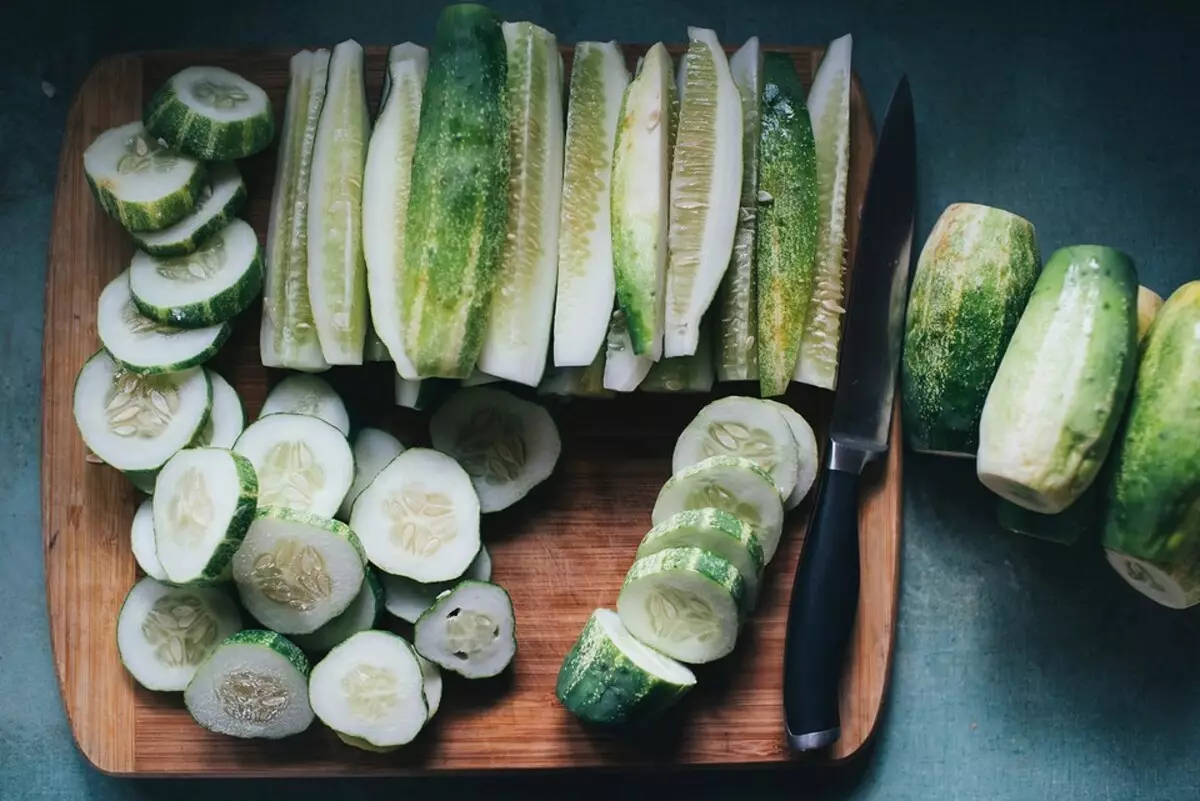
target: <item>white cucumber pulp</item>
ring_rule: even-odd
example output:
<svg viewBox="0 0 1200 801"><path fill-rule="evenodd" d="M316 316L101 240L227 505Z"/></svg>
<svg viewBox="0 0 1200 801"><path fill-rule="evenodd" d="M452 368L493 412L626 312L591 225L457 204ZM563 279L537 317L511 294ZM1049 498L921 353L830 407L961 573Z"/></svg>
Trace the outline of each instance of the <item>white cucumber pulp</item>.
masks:
<svg viewBox="0 0 1200 801"><path fill-rule="evenodd" d="M236 391L220 374L209 368L204 367L212 386L212 408L208 421L204 427L201 439L203 444L223 448L232 448L245 427L245 414L242 402Z"/></svg>
<svg viewBox="0 0 1200 801"><path fill-rule="evenodd" d="M384 589L386 608L389 614L410 623L415 623L422 613L429 608L440 594L452 588L459 580L468 579L483 581L490 581L492 573L492 560L486 546L481 545L479 552L461 576L449 581L424 583L402 576L383 573L380 578Z"/></svg>
<svg viewBox="0 0 1200 801"><path fill-rule="evenodd" d="M299 374L286 376L268 393L260 413L260 417L278 413L301 414L315 416L335 427L344 435L348 435L350 428L349 415L343 400L325 379L312 375Z"/></svg>
<svg viewBox="0 0 1200 801"><path fill-rule="evenodd" d="M605 359L603 377L603 389L618 392L630 392L635 391L649 373L656 361L649 355L638 355L634 351L624 312L618 308L612 314L605 349Z"/></svg>
<svg viewBox="0 0 1200 801"><path fill-rule="evenodd" d="M788 424L797 446L798 464L797 481L785 500L785 510L791 510L800 504L808 494L815 480L819 467L817 442L811 426L803 416L785 404L767 399L762 399L767 403L773 404Z"/></svg>
<svg viewBox="0 0 1200 801"><path fill-rule="evenodd" d="M131 548L139 568L149 577L161 582L167 582L167 576L158 558L154 530L152 499L148 498L141 502L134 515L131 527Z"/></svg>
<svg viewBox="0 0 1200 801"><path fill-rule="evenodd" d="M247 457L255 467L259 482L259 505L284 507L325 517L333 517L353 482L354 466L350 444L340 430L325 421L310 415L281 412L263 416L247 427L235 444L234 450Z"/></svg>
<svg viewBox="0 0 1200 801"><path fill-rule="evenodd" d="M338 518L348 520L355 500L389 462L404 451L404 447L399 440L387 432L376 428L364 427L358 432L352 447L355 466L354 480L339 509Z"/></svg>
<svg viewBox="0 0 1200 801"><path fill-rule="evenodd" d="M501 586L491 583L465 579L438 597L434 604L421 615L414 627L414 644L419 653L442 668L470 679L486 678L498 675L509 665L517 650L515 617L510 596Z"/></svg>
<svg viewBox="0 0 1200 801"><path fill-rule="evenodd" d="M358 593L344 611L309 634L292 635L293 641L305 651L311 653L326 652L356 633L375 628L384 608L384 593L382 585L373 570L367 567L362 585Z"/></svg>
<svg viewBox="0 0 1200 801"><path fill-rule="evenodd" d="M518 502L553 473L561 453L561 439L556 425L545 407L502 390L489 387L476 387L455 392L430 417L430 430L433 447L457 460L469 475L478 496L479 508L484 513L500 511Z"/></svg>
<svg viewBox="0 0 1200 801"><path fill-rule="evenodd" d="M554 315L553 365L587 367L605 346L615 288L611 231L611 163L622 98L630 80L619 44L611 42L580 42L575 46L570 85L564 151L564 164L558 250L558 277Z"/></svg>
<svg viewBox="0 0 1200 801"><path fill-rule="evenodd" d="M147 129L183 152L207 162L245 158L266 148L274 137L275 127L273 110L266 92L256 84L229 70L213 66L192 66L179 71L154 93L144 114Z"/></svg>
<svg viewBox="0 0 1200 801"><path fill-rule="evenodd" d="M440 707L440 703L443 692L443 679L440 669L437 664L425 658L418 653L417 658L420 663L424 680L424 689L428 718L432 719Z"/></svg>
<svg viewBox="0 0 1200 801"><path fill-rule="evenodd" d="M759 585L765 561L764 551L752 524L719 509L710 507L679 512L657 524L645 535L636 552L637 559L671 548L680 547L696 547L725 559L736 568L745 585L746 607L752 610L756 603Z"/></svg>
<svg viewBox="0 0 1200 801"><path fill-rule="evenodd" d="M246 184L234 162L218 162L211 166L207 183L200 193L195 206L190 213L178 222L159 231L145 232L131 232L131 237L138 249L152 256L167 257L180 256L195 252L210 237L223 228L241 212L247 200Z"/></svg>

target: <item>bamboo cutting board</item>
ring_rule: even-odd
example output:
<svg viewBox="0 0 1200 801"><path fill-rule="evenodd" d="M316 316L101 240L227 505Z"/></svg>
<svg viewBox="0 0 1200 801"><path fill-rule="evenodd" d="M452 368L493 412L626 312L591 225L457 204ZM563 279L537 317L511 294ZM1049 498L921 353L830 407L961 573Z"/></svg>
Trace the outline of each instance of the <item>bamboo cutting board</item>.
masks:
<svg viewBox="0 0 1200 801"><path fill-rule="evenodd" d="M74 100L62 148L49 256L44 347L42 493L47 593L55 664L70 724L83 755L102 771L120 775L306 776L623 767L784 764L793 762L782 737L781 670L786 608L814 493L788 518L781 550L766 572L759 609L744 625L735 654L698 670L699 685L669 716L639 735L618 740L588 732L554 700L556 671L593 608L613 605L661 484L669 477L673 441L699 408L717 394L753 393L753 386L718 386L712 396L629 395L610 400L544 399L562 432L563 452L555 475L517 506L483 519L483 533L496 565L493 578L513 594L519 649L511 669L497 679L475 683L447 678L442 709L416 742L390 755L373 755L343 745L318 722L299 737L277 742L236 740L207 732L191 721L178 694L150 693L134 683L120 664L114 626L122 599L139 575L129 545L129 526L140 496L117 471L89 462L72 416L73 380L87 356L99 348L94 315L101 288L129 263L131 240L93 201L82 170L82 152L101 131L137 118L149 94L175 71L192 64L216 64L236 71L265 87L281 117L291 51L137 53L108 58L93 69ZM896 612L901 532L901 447L897 419L887 461L870 468L860 509L862 592L841 698L843 737L823 759L840 762L859 751L875 729L887 684ZM353 422L389 428L407 444L427 443L427 415L394 407L391 365L375 364L325 374L347 401ZM257 415L267 390L282 374L259 366L258 305L237 321L234 334L210 366L230 379L243 398L249 421ZM851 260L874 143L873 127L860 83L853 81L848 229ZM244 215L264 239L276 156L274 147L240 164L251 196ZM795 384L784 399L809 419L822 442L829 419L829 394ZM368 83L372 105L377 103L386 50L368 47ZM812 48L791 48L806 88L823 51ZM625 46L631 67L645 46Z"/></svg>

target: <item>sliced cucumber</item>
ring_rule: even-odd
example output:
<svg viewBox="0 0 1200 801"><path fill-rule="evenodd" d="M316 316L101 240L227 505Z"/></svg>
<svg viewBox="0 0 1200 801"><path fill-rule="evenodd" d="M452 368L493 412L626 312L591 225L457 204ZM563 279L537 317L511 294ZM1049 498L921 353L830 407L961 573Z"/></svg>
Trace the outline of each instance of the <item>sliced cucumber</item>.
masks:
<svg viewBox="0 0 1200 801"><path fill-rule="evenodd" d="M443 692L443 679L440 669L436 664L417 653L417 657L421 667L424 680L424 691L428 713L428 719L432 719L440 707L440 703Z"/></svg>
<svg viewBox="0 0 1200 801"><path fill-rule="evenodd" d="M633 392L647 376L655 362L651 355L638 355L634 350L624 311L618 308L612 314L605 352L605 360L603 378L603 387L608 390L619 392Z"/></svg>
<svg viewBox="0 0 1200 801"><path fill-rule="evenodd" d="M385 607L385 597L383 587L373 570L368 567L365 571L362 585L358 593L344 611L311 633L294 635L292 640L305 651L311 653L325 653L354 634L375 628Z"/></svg>
<svg viewBox="0 0 1200 801"><path fill-rule="evenodd" d="M696 350L692 355L664 358L654 363L638 388L644 391L651 392L690 392L707 393L711 391L714 381L714 369L712 355L712 328L707 317L701 326L701 334Z"/></svg>
<svg viewBox="0 0 1200 801"><path fill-rule="evenodd" d="M414 627L414 644L419 653L442 668L471 679L485 678L497 675L507 667L515 655L517 647L515 617L510 597L502 587L493 583L465 580L443 594L420 617Z"/></svg>
<svg viewBox="0 0 1200 801"><path fill-rule="evenodd" d="M245 456L253 463L259 479L259 505L284 507L325 517L333 517L353 482L354 465L351 447L343 434L332 425L314 416L289 413L275 413L260 418L249 426L237 440L234 449Z"/></svg>
<svg viewBox="0 0 1200 801"><path fill-rule="evenodd" d="M147 576L160 582L167 582L167 575L158 558L154 531L152 499L148 498L142 501L135 513L131 527L131 548L138 566Z"/></svg>
<svg viewBox="0 0 1200 801"><path fill-rule="evenodd" d="M222 448L232 448L245 427L245 414L242 402L235 389L219 374L206 366L204 369L212 385L212 409L201 437L201 444Z"/></svg>
<svg viewBox="0 0 1200 801"><path fill-rule="evenodd" d="M235 603L223 588L176 587L161 583L150 576L135 583L126 596L117 619L117 642L122 662L132 677L146 689L157 691L183 691L192 679L199 665L211 655L223 641L241 628L241 618Z"/></svg>
<svg viewBox="0 0 1200 801"><path fill-rule="evenodd" d="M561 452L561 439L553 419L543 406L490 386L458 390L433 413L430 422L432 446L456 459L470 476L483 513L500 511L518 502L553 473Z"/></svg>
<svg viewBox="0 0 1200 801"><path fill-rule="evenodd" d="M384 573L381 578L386 598L386 607L389 614L410 623L415 623L422 613L431 606L440 594L450 589L461 580L468 579L483 581L490 581L492 573L492 560L486 546L481 545L478 553L462 575L451 580L442 582L422 583L406 577Z"/></svg>
<svg viewBox="0 0 1200 801"><path fill-rule="evenodd" d="M352 509L351 525L361 538L370 561L385 572L424 582L445 581L461 575L480 551L479 502L466 471L452 457L428 448L411 448L393 459L359 496Z"/></svg>
<svg viewBox="0 0 1200 801"><path fill-rule="evenodd" d="M128 230L137 232L163 230L183 220L195 207L209 177L206 165L176 151L146 132L141 121L125 124L102 132L83 153L83 164L88 183L99 205Z"/></svg>
<svg viewBox="0 0 1200 801"><path fill-rule="evenodd" d="M696 547L726 559L737 569L745 584L746 608L753 609L756 604L765 558L765 553L752 524L717 508L708 507L680 512L657 524L645 535L636 552L636 558L648 556L670 548L683 547Z"/></svg>
<svg viewBox="0 0 1200 801"><path fill-rule="evenodd" d="M780 412L790 429L797 446L798 463L797 482L785 499L784 506L785 510L791 510L800 504L808 494L815 480L819 468L817 444L814 433L809 423L797 412L789 406L764 398L764 402L771 404Z"/></svg>
<svg viewBox="0 0 1200 801"><path fill-rule="evenodd" d="M268 393L260 413L260 417L278 413L300 414L314 416L337 428L344 436L348 436L350 429L349 415L343 400L325 379L311 375L297 374L285 377Z"/></svg>
<svg viewBox="0 0 1200 801"><path fill-rule="evenodd" d="M236 165L232 162L220 162L210 166L208 182L202 190L192 211L178 222L159 231L143 232L131 232L131 237L139 250L152 256L163 257L183 256L197 251L209 238L229 224L244 208L248 197L245 183Z"/></svg>
<svg viewBox="0 0 1200 801"><path fill-rule="evenodd" d="M216 66L192 66L178 72L156 91L145 110L144 121L148 130L182 152L205 161L219 161L244 158L266 149L275 135L275 118L269 98L261 87L231 71Z"/></svg>
<svg viewBox="0 0 1200 801"><path fill-rule="evenodd" d="M453 386L458 382L438 378L429 379L411 380L403 378L398 372L395 376L395 405L416 410L424 410L435 403Z"/></svg>
<svg viewBox="0 0 1200 801"><path fill-rule="evenodd" d="M217 733L248 739L279 739L301 733L311 725L314 715L308 699L309 661L298 647L280 634L271 631L247 629L228 637L207 660L200 665L184 693L184 700L189 713L200 726Z"/></svg>
<svg viewBox="0 0 1200 801"><path fill-rule="evenodd" d="M389 433L376 428L364 427L357 434L352 449L355 465L355 473L354 480L339 509L338 518L348 520L354 502L358 496L390 461L405 450L401 442Z"/></svg>

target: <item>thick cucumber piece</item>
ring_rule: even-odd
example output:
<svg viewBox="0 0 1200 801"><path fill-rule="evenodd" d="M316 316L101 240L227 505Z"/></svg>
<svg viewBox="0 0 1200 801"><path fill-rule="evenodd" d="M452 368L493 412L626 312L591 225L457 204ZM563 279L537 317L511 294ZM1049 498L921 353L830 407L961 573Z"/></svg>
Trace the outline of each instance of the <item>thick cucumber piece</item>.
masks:
<svg viewBox="0 0 1200 801"><path fill-rule="evenodd" d="M157 556L157 548L155 538L153 518L153 503L151 498L146 498L139 506L134 515L131 527L131 548L138 566L147 576L160 582L167 582L167 576Z"/></svg>
<svg viewBox="0 0 1200 801"><path fill-rule="evenodd" d="M365 426L358 433L352 446L355 468L354 480L339 509L338 518L348 520L355 500L389 462L404 451L404 447L399 440L386 431Z"/></svg>
<svg viewBox="0 0 1200 801"><path fill-rule="evenodd" d="M160 324L190 329L214 326L230 321L247 308L259 296L262 286L262 254L254 229L243 220L235 219L211 237L195 252L184 256L158 257L142 252L135 253L129 269L129 287L139 312Z"/></svg>
<svg viewBox="0 0 1200 801"><path fill-rule="evenodd" d="M301 650L287 638L273 631L245 629L224 640L214 653L200 665L184 693L184 701L190 714L199 725L217 733L248 739L280 739L301 733L311 725L314 715L308 699L309 662Z"/></svg>
<svg viewBox="0 0 1200 801"><path fill-rule="evenodd" d="M244 158L266 149L275 135L275 119L270 101L263 88L230 71L216 66L192 66L177 72L153 95L144 112L144 122L151 135L161 138L181 152L203 161L222 161Z"/></svg>
<svg viewBox="0 0 1200 801"><path fill-rule="evenodd" d="M586 367L605 346L611 305L615 297L611 216L612 157L622 100L629 78L622 51L616 42L578 42L574 51L568 104L558 249L558 269L553 338L553 364L558 367Z"/></svg>
<svg viewBox="0 0 1200 801"><path fill-rule="evenodd" d="M1033 224L1010 212L977 204L957 203L945 208L926 241L916 266L907 309L901 373L904 428L909 445L918 452L971 457L977 452L979 420L990 386L1042 268Z"/></svg>
<svg viewBox="0 0 1200 801"><path fill-rule="evenodd" d="M1006 350L986 398L980 420L976 466L979 480L995 493L1031 511L1049 514L1059 513L1075 502L1094 480L1106 458L1125 407L1137 364L1136 270L1130 257L1112 248L1085 245L1059 249L1047 261Z"/></svg>
<svg viewBox="0 0 1200 801"><path fill-rule="evenodd" d="M292 637L293 641L305 651L311 653L321 653L326 652L355 634L375 628L381 617L385 606L385 596L383 587L374 570L369 567L365 571L362 585L358 593L344 611L309 634L299 634Z"/></svg>
<svg viewBox="0 0 1200 801"><path fill-rule="evenodd" d="M248 196L246 186L238 168L233 162L222 162L211 165L208 182L202 190L192 211L178 222L159 231L131 232L131 237L139 250L152 256L163 257L183 256L197 251L209 238L229 224L244 209Z"/></svg>
<svg viewBox="0 0 1200 801"><path fill-rule="evenodd" d="M354 468L352 450L344 435L332 425L310 414L276 413L261 417L245 429L233 449L249 458L259 476L259 506L278 506L329 517L335 513L353 482Z"/></svg>
<svg viewBox="0 0 1200 801"><path fill-rule="evenodd" d="M622 309L618 308L612 312L606 347L603 377L603 388L610 391L621 392L631 392L637 389L649 373L655 362L651 355L639 355L634 351L626 316Z"/></svg>
<svg viewBox="0 0 1200 801"><path fill-rule="evenodd" d="M1103 542L1110 562L1132 586L1161 605L1181 609L1200 602L1200 447L1200 417L1196 405L1200 394L1200 281L1191 281L1174 290L1159 311L1143 345L1126 421L1111 456L1112 470Z"/></svg>
<svg viewBox="0 0 1200 801"><path fill-rule="evenodd" d="M206 367L204 369L212 385L212 406L210 415L201 435L201 444L232 449L237 439L245 429L245 414L241 399L234 388L219 374Z"/></svg>
<svg viewBox="0 0 1200 801"><path fill-rule="evenodd" d="M308 287L308 226L309 188L317 127L325 98L330 52L322 49L315 52L302 51L291 58L289 65L289 82L280 147L273 187L265 257L264 302L260 335L260 353L263 366L315 371L328 369L315 328Z"/></svg>
<svg viewBox="0 0 1200 801"><path fill-rule="evenodd" d="M455 392L431 415L430 430L433 447L457 460L470 476L483 513L495 512L509 507L523 498L535 487L548 479L553 472L561 453L561 439L553 419L543 406L492 387L476 387Z"/></svg>
<svg viewBox="0 0 1200 801"><path fill-rule="evenodd" d="M813 130L791 54L768 52L763 55L764 87L761 124L756 249L758 373L762 397L783 395L795 372L814 291L819 220L818 211L817 166Z"/></svg>
<svg viewBox="0 0 1200 801"><path fill-rule="evenodd" d="M741 616L747 610L744 578L727 559L696 547L667 548L651 555L638 558L628 572L617 599L617 610L625 627L641 642L670 657L689 664L702 664L720 659L733 651L739 633Z"/></svg>
<svg viewBox="0 0 1200 801"><path fill-rule="evenodd" d="M489 375L536 387L545 369L554 312L558 259L559 218L563 175L564 128L562 102L563 86L556 36L529 22L502 23L508 50L507 80L509 115L509 139L508 224L477 367Z"/></svg>
<svg viewBox="0 0 1200 801"><path fill-rule="evenodd" d="M685 392L706 393L711 391L714 381L714 373L712 347L712 327L707 317L701 326L701 334L696 350L692 355L663 358L653 364L638 388L648 392Z"/></svg>
<svg viewBox="0 0 1200 801"><path fill-rule="evenodd" d="M629 633L616 612L602 608L594 611L563 662L556 681L555 694L561 704L583 722L600 726L621 726L648 721L676 703L696 685L696 678L689 668L646 646Z"/></svg>
<svg viewBox="0 0 1200 801"><path fill-rule="evenodd" d="M112 357L134 372L152 374L179 372L202 364L212 358L228 338L232 329L228 322L197 328L188 329L165 325L142 314L134 300L130 287L130 270L126 269L102 289L98 304L97 332L102 344Z"/></svg>
<svg viewBox="0 0 1200 801"><path fill-rule="evenodd" d="M173 587L146 576L136 583L125 597L117 621L117 642L122 662L132 677L146 689L157 691L184 691L198 669L223 641L241 628L241 617L234 602L223 588Z"/></svg>
<svg viewBox="0 0 1200 801"><path fill-rule="evenodd" d="M661 358L663 347L668 247L670 155L670 98L672 82L672 63L665 48L660 41L650 48L624 95L613 154L610 204L614 271L617 297L626 322L634 355Z"/></svg>
<svg viewBox="0 0 1200 801"><path fill-rule="evenodd" d="M404 346L418 377L466 378L474 368L480 353L508 218L509 148L506 44L499 20L491 10L479 4L455 4L442 10L436 30L413 161L401 287Z"/></svg>
<svg viewBox="0 0 1200 801"><path fill-rule="evenodd" d="M805 318L805 329L794 374L795 381L831 390L836 384L844 290L846 201L849 172L850 113L852 36L845 35L831 42L814 77L807 99L807 108L813 131L816 153L819 222L814 283Z"/></svg>
<svg viewBox="0 0 1200 801"><path fill-rule="evenodd" d="M1144 286L1139 286L1137 298L1138 332L1137 336L1139 344L1143 341L1164 302L1161 296Z"/></svg>
<svg viewBox="0 0 1200 801"><path fill-rule="evenodd" d="M423 582L446 581L461 575L480 551L480 510L478 498L467 472L449 455L427 448L411 448L393 459L359 496L352 509L350 524L361 539L370 561L385 572Z"/></svg>
<svg viewBox="0 0 1200 801"><path fill-rule="evenodd" d="M208 169L204 164L171 148L146 131L140 120L103 131L84 152L83 164L89 186L101 208L130 231L138 232L162 230L178 223L194 210L208 179Z"/></svg>
<svg viewBox="0 0 1200 801"><path fill-rule="evenodd" d="M508 593L497 584L472 580L464 580L438 598L433 605L422 614L414 626L414 645L419 653L442 668L469 679L488 678L499 674L509 665L517 650L515 614Z"/></svg>
<svg viewBox="0 0 1200 801"><path fill-rule="evenodd" d="M348 436L350 429L349 415L343 400L325 379L312 375L290 375L283 379L268 393L260 413L260 417L278 413L300 414L314 416L337 428L344 436Z"/></svg>
<svg viewBox="0 0 1200 801"><path fill-rule="evenodd" d="M317 127L308 192L307 239L308 256L307 279L312 315L323 357L331 365L362 365L368 308L362 226L363 183L370 128L365 86L363 48L355 40L346 40L335 46L329 65L327 91Z"/></svg>
<svg viewBox="0 0 1200 801"><path fill-rule="evenodd" d="M679 512L657 524L644 536L636 552L636 558L648 556L670 548L693 547L708 551L729 561L738 571L744 581L747 609L753 609L756 603L765 560L764 550L756 535L752 524L717 508L709 507Z"/></svg>
<svg viewBox="0 0 1200 801"><path fill-rule="evenodd" d="M426 583L418 582L406 577L383 573L381 578L385 593L387 611L393 616L414 624L422 613L432 605L439 595L451 589L460 581L466 579L482 581L490 581L492 572L492 561L486 546L481 545L478 554L461 576L449 581Z"/></svg>
<svg viewBox="0 0 1200 801"><path fill-rule="evenodd" d="M778 410L788 424L797 446L798 464L797 483L785 499L784 504L785 511L793 509L801 503L810 491L819 469L818 448L815 436L810 424L797 412L788 405L764 398L764 402L771 404Z"/></svg>

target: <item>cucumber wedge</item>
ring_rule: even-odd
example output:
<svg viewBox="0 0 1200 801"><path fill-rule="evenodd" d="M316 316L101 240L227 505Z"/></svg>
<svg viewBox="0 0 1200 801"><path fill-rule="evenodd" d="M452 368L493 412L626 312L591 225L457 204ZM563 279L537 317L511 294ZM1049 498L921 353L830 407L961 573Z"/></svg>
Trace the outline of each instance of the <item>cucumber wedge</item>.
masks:
<svg viewBox="0 0 1200 801"><path fill-rule="evenodd" d="M785 510L791 510L800 504L808 494L815 480L819 468L817 442L810 424L796 411L785 404L770 400L763 399L780 412L790 429L797 446L798 464L797 482L785 499L784 506Z"/></svg>
<svg viewBox="0 0 1200 801"><path fill-rule="evenodd" d="M248 196L245 183L236 165L232 162L221 162L211 165L208 182L202 190L192 211L178 222L159 231L131 232L131 238L138 249L152 256L165 257L183 256L195 252L213 235L230 223L244 209Z"/></svg>
<svg viewBox="0 0 1200 801"><path fill-rule="evenodd" d="M368 567L364 573L364 579L359 592L344 611L309 634L293 635L292 640L308 653L325 653L355 634L375 628L383 614L385 598L383 587L373 570Z"/></svg>
<svg viewBox="0 0 1200 801"><path fill-rule="evenodd" d="M432 605L439 595L451 589L460 581L466 579L481 581L490 581L492 572L492 561L486 546L481 546L478 554L461 576L446 582L421 583L403 576L398 576L385 573L381 577L385 592L387 610L391 615L414 624L422 613Z"/></svg>
<svg viewBox="0 0 1200 801"><path fill-rule="evenodd" d="M648 556L670 548L683 547L696 547L726 559L736 568L744 581L747 609L753 609L756 604L759 586L765 561L763 548L754 532L752 524L719 509L709 507L679 512L655 525L643 538L636 552L636 558Z"/></svg>
<svg viewBox="0 0 1200 801"><path fill-rule="evenodd" d="M204 367L212 386L212 409L208 420L203 429L201 444L222 448L232 449L237 439L245 428L245 414L242 402L235 389L219 374L208 368Z"/></svg>
<svg viewBox="0 0 1200 801"><path fill-rule="evenodd" d="M289 375L282 380L268 393L260 413L260 417L278 413L300 414L314 416L337 428L344 436L348 436L350 429L350 420L344 401L327 381L316 375Z"/></svg>
<svg viewBox="0 0 1200 801"><path fill-rule="evenodd" d="M182 152L205 161L220 161L244 158L266 149L275 135L275 118L269 98L262 88L231 71L216 66L192 66L177 72L153 95L144 113L144 121L148 131Z"/></svg>
<svg viewBox="0 0 1200 801"><path fill-rule="evenodd" d="M245 429L235 444L234 449L249 459L254 466L259 479L259 506L276 506L331 517L339 507L353 481L354 466L351 448L344 435L336 427L310 414L276 413L261 417Z"/></svg>
<svg viewBox="0 0 1200 801"><path fill-rule="evenodd" d="M376 428L365 427L360 429L354 441L352 449L355 465L355 473L354 480L339 509L338 515L339 519L348 520L355 500L389 462L404 451L404 447L399 440L387 432Z"/></svg>
<svg viewBox="0 0 1200 801"><path fill-rule="evenodd" d="M138 566L147 576L160 582L167 582L167 576L157 556L153 519L153 503L151 498L146 498L138 507L134 515L131 527L131 548Z"/></svg>
<svg viewBox="0 0 1200 801"><path fill-rule="evenodd" d="M631 392L637 389L649 373L655 362L651 355L638 355L634 350L624 311L618 308L612 312L606 348L603 378L603 388L614 392Z"/></svg>
<svg viewBox="0 0 1200 801"><path fill-rule="evenodd" d="M443 668L469 679L488 678L499 674L509 665L517 650L515 617L510 596L502 587L493 583L465 580L443 594L423 613L414 626L414 644L421 655Z"/></svg>

